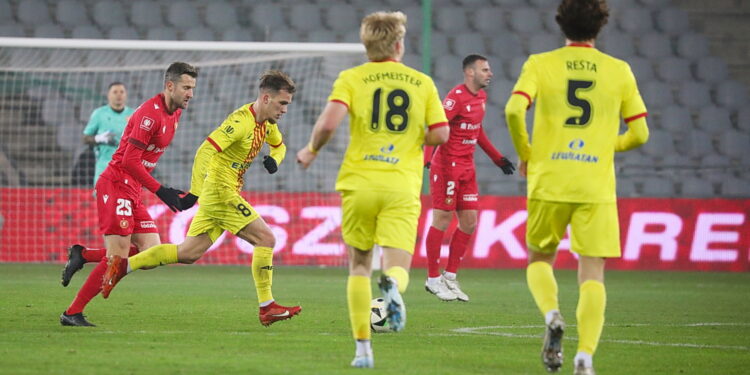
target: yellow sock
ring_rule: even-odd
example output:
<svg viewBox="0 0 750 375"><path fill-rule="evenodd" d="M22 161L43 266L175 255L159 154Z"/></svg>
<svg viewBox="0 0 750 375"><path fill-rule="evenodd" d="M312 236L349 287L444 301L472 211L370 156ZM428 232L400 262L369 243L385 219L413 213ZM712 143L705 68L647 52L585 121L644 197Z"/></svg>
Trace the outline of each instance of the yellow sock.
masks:
<svg viewBox="0 0 750 375"><path fill-rule="evenodd" d="M371 284L370 278L365 276L349 276L347 284L347 299L351 326L354 339L359 340L369 340L371 337L370 320L370 310L372 297Z"/></svg>
<svg viewBox="0 0 750 375"><path fill-rule="evenodd" d="M254 248L252 263L252 272L259 303L267 301L273 300L271 289L272 285L273 269L272 263L273 257L273 249L269 247L261 247L259 246Z"/></svg>
<svg viewBox="0 0 750 375"><path fill-rule="evenodd" d="M394 266L385 271L384 274L392 278L396 281L398 285L398 289L400 293L404 293L406 290L409 283L409 275L407 271L402 267Z"/></svg>
<svg viewBox="0 0 750 375"><path fill-rule="evenodd" d="M178 262L177 250L178 246L174 244L161 244L156 246L152 247L133 256L128 258L129 265L132 270L140 269L146 267L154 267L169 264L173 264Z"/></svg>
<svg viewBox="0 0 750 375"><path fill-rule="evenodd" d="M551 264L541 261L537 261L528 265L526 274L528 286L535 301L542 314L545 315L551 310L559 310L558 295L558 288Z"/></svg>
<svg viewBox="0 0 750 375"><path fill-rule="evenodd" d="M606 292L604 284L598 281L592 280L587 280L579 287L580 293L576 314L579 338L578 343L578 350L593 355L597 346L602 332L604 321L604 315L606 304Z"/></svg>

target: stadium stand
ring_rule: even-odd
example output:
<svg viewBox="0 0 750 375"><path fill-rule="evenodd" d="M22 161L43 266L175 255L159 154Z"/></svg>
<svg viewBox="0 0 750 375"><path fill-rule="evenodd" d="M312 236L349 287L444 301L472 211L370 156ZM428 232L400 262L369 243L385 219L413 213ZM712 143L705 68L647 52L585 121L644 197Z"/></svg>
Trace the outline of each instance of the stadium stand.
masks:
<svg viewBox="0 0 750 375"><path fill-rule="evenodd" d="M648 106L652 138L643 150L617 156L620 192L626 196L750 196L746 175L750 173L750 111L747 85L750 81L750 64L740 51L747 51L750 43L750 30L747 26L750 6L689 0L610 0L611 18L599 40L598 49L629 61ZM260 4L247 0L223 0L214 2L145 0L61 0L0 0L0 36L226 41L329 42L357 42L359 18L368 12L384 9L402 9L409 17L409 37L405 62L417 67L422 67L422 11L419 1L377 0L289 0ZM465 54L480 53L489 57L496 77L490 87L486 121L489 135L504 153L514 155L502 118L503 107L527 54L556 48L563 42L554 19L555 0L437 0L433 2L432 42L433 74L442 95L460 81L460 61ZM48 124L56 110L57 99L44 100L27 93L12 103L36 112L25 131L36 137L53 139L67 130L83 126L91 109L80 107L65 115L64 124ZM0 144L6 156L21 173L26 184L51 186L58 183L73 156L65 152L73 146L62 135L57 149L42 154L61 170L45 175L18 150L28 145ZM132 59L148 63L148 57L135 51L100 54L96 63L85 54L75 57L19 50L0 52L0 65L21 65L24 61L55 62L56 66L85 67ZM484 193L517 195L524 194L522 179L498 177L493 164L477 156L479 184ZM233 101L216 84L210 84L208 96L221 103ZM151 92L134 75L131 90L134 98ZM13 121L4 117L9 112L0 107L0 131L5 132ZM283 183L282 190L302 189L294 179ZM709 171L713 184L705 184L699 174ZM668 171L669 177L653 176L656 169ZM239 71L231 79L245 79ZM4 178L3 183L20 180Z"/></svg>

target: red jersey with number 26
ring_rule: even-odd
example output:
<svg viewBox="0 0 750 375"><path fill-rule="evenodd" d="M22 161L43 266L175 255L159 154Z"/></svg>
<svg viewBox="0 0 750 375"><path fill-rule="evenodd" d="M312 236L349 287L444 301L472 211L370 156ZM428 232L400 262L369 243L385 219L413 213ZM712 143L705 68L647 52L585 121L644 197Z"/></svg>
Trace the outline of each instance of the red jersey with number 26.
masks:
<svg viewBox="0 0 750 375"><path fill-rule="evenodd" d="M482 122L485 115L486 92L481 89L475 94L471 93L464 83L453 88L444 99L443 105L450 128L450 138L445 144L439 146L433 158L431 163L460 162L473 162L474 150L481 132Z"/></svg>
<svg viewBox="0 0 750 375"><path fill-rule="evenodd" d="M129 178L135 183L144 187L153 192L159 189L160 183L152 177L151 173L156 166L159 159L170 144L174 136L182 110L178 109L171 114L167 112L164 95L160 93L142 104L133 114L130 118L123 133L123 137L118 148L114 154L110 163L102 176L114 181L124 180Z"/></svg>

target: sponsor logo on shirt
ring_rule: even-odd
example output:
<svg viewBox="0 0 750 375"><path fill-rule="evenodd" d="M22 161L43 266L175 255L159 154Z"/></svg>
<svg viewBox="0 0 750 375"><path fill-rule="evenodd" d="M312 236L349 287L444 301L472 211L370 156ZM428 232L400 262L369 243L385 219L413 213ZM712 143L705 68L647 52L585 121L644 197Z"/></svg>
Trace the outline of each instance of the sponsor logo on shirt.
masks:
<svg viewBox="0 0 750 375"><path fill-rule="evenodd" d="M565 160L581 162L588 163L598 163L599 157L595 155L592 155L580 152L572 152L574 151L578 151L584 148L585 144L583 140L579 138L575 138L569 142L568 147L571 151L553 152L550 159L553 160Z"/></svg>
<svg viewBox="0 0 750 375"><path fill-rule="evenodd" d="M231 164L231 168L236 169L248 169L251 164L251 162L242 163L238 162L232 162Z"/></svg>
<svg viewBox="0 0 750 375"><path fill-rule="evenodd" d="M444 102L443 107L448 110L452 110L454 108L455 104L455 100L448 98L446 98Z"/></svg>
<svg viewBox="0 0 750 375"><path fill-rule="evenodd" d="M477 140L475 139L464 139L463 141L462 139L462 144L470 144L472 145L477 143Z"/></svg>
<svg viewBox="0 0 750 375"><path fill-rule="evenodd" d="M585 144L585 143L582 139L578 138L571 140L570 143L568 145L569 148L573 150L579 150L583 148Z"/></svg>
<svg viewBox="0 0 750 375"><path fill-rule="evenodd" d="M142 163L145 167L150 168L155 168L157 164L156 162L151 162L144 160L142 160Z"/></svg>
<svg viewBox="0 0 750 375"><path fill-rule="evenodd" d="M394 151L395 147L393 144L389 144L389 145L381 147L380 150L382 153L387 154L388 154Z"/></svg>
<svg viewBox="0 0 750 375"><path fill-rule="evenodd" d="M141 121L140 126L141 129L146 131L150 131L151 130L153 126L155 121L151 118L146 116L144 116Z"/></svg>
<svg viewBox="0 0 750 375"><path fill-rule="evenodd" d="M147 151L157 153L163 153L165 150L165 148L161 148L157 147L153 144L149 144L146 149Z"/></svg>
<svg viewBox="0 0 750 375"><path fill-rule="evenodd" d="M475 130L481 128L481 123L477 124L465 123L461 123L460 125L460 129L469 130Z"/></svg>
<svg viewBox="0 0 750 375"><path fill-rule="evenodd" d="M381 162L385 162L391 164L396 164L398 163L400 159L396 157L392 157L383 155L379 155L367 154L369 155L364 155L364 160Z"/></svg>

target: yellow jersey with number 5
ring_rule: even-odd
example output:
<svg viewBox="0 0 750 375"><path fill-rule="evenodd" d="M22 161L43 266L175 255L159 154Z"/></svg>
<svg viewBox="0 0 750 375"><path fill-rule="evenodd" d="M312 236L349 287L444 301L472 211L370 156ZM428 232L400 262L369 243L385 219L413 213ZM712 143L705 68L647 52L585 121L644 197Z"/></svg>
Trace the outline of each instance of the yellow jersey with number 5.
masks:
<svg viewBox="0 0 750 375"><path fill-rule="evenodd" d="M334 84L328 100L342 103L348 107L350 132L350 140L341 166L336 184L336 190L410 191L418 198L421 190L423 169L422 163L425 128L430 127L447 126L447 121L437 89L430 77L399 62L390 60L381 62L369 62L341 72Z"/></svg>
<svg viewBox="0 0 750 375"><path fill-rule="evenodd" d="M627 122L646 115L646 108L638 90L635 78L628 64L587 45L570 45L549 52L531 55L525 63L520 76L513 90L513 95L524 95L535 107L530 155L520 155L522 159L528 157L528 198L551 201L601 203L616 201L615 185L614 152L622 117Z"/></svg>

